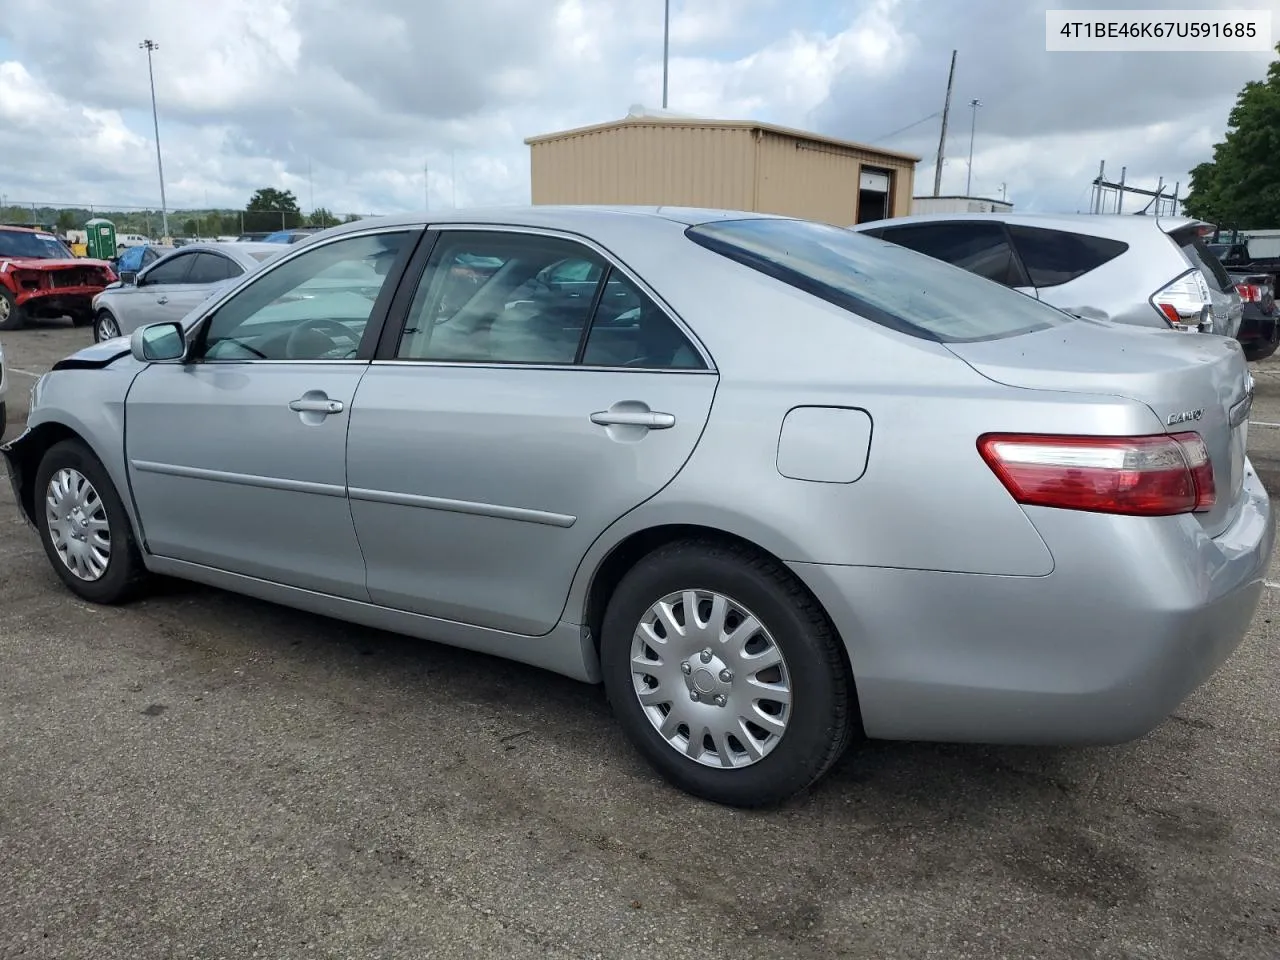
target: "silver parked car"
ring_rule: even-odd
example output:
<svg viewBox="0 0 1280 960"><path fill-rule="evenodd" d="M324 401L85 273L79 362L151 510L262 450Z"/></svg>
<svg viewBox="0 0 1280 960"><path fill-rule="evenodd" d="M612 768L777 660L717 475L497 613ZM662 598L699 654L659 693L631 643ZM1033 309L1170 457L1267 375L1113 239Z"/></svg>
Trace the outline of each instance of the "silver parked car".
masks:
<svg viewBox="0 0 1280 960"><path fill-rule="evenodd" d="M857 225L849 229L887 240L961 267L1080 316L1140 326L1207 332L1235 338L1241 326L1244 306L1229 277L1200 237L1201 222L1185 218L1130 215L1055 215L996 213L919 215Z"/></svg>
<svg viewBox="0 0 1280 960"><path fill-rule="evenodd" d="M1049 744L1124 742L1156 726L1237 647L1258 605L1275 532L1268 497L1244 452L1253 385L1238 343L1222 338L1151 332L1076 318L923 255L831 226L755 214L671 209L529 208L361 221L329 230L237 282L182 323L158 323L78 352L37 382L27 432L3 448L16 496L62 581L81 598L108 604L130 597L149 573L170 574L367 625L497 654L605 686L623 731L663 776L697 795L744 807L779 802L822 776L856 730L877 738Z"/></svg>
<svg viewBox="0 0 1280 960"><path fill-rule="evenodd" d="M280 244L242 243L197 243L185 245L152 262L132 277L124 276L93 298L94 336L97 342L129 334L142 325L154 322L180 320L220 286L255 269L264 261L280 253Z"/></svg>

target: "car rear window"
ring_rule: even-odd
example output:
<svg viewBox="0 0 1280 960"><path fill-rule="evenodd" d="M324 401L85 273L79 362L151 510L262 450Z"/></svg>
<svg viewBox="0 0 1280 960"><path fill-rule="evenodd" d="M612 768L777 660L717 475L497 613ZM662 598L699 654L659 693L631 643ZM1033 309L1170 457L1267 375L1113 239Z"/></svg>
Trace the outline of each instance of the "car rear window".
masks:
<svg viewBox="0 0 1280 960"><path fill-rule="evenodd" d="M910 249L833 226L798 220L754 218L711 222L690 227L685 234L701 246L881 325L910 335L941 342L969 342L1005 338L1075 321L1071 317L1030 297Z"/></svg>
<svg viewBox="0 0 1280 960"><path fill-rule="evenodd" d="M1193 266L1200 270L1211 287L1220 291L1229 292L1234 288L1224 267L1201 238L1197 229L1192 226L1170 234L1170 239L1177 245Z"/></svg>
<svg viewBox="0 0 1280 960"><path fill-rule="evenodd" d="M1076 279L1123 254L1129 245L1121 241L1086 234L1022 225L1009 225L1009 233L1032 285L1038 288L1056 286Z"/></svg>

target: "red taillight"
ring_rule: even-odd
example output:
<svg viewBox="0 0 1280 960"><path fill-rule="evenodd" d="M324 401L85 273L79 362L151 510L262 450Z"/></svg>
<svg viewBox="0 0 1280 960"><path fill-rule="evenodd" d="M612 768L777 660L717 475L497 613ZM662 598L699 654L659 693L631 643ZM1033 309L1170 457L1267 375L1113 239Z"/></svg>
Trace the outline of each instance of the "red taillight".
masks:
<svg viewBox="0 0 1280 960"><path fill-rule="evenodd" d="M1263 298L1263 292L1260 286L1252 284L1242 284L1235 284L1235 289L1243 301L1250 302L1261 302Z"/></svg>
<svg viewBox="0 0 1280 960"><path fill-rule="evenodd" d="M979 452L1013 497L1021 504L1066 509L1141 516L1161 516L1210 510L1216 501L1212 465L1202 437L1195 433L1130 437L1101 437L989 434L978 439Z"/></svg>

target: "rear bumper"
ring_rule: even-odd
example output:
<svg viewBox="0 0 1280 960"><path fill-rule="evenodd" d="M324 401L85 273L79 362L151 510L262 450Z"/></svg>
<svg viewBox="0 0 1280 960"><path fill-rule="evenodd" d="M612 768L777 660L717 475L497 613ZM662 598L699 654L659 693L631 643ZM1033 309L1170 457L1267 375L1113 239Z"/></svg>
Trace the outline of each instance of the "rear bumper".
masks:
<svg viewBox="0 0 1280 960"><path fill-rule="evenodd" d="M1245 482L1245 499L1235 523L1216 539L1205 537L1192 517L1122 518L1054 511L1027 512L1041 529L1063 523L1076 527L1055 552L1055 571L1044 577L1001 577L876 568L790 564L824 605L844 639L854 671L864 727L869 736L888 739L1060 745L1124 742L1142 736L1161 722L1230 656L1250 628L1272 554L1275 523L1267 494L1250 465Z"/></svg>
<svg viewBox="0 0 1280 960"><path fill-rule="evenodd" d="M1280 312L1274 312L1269 315L1264 313L1257 304L1251 303L1245 305L1241 326L1236 338L1243 344L1276 342L1277 337L1277 320L1280 320Z"/></svg>

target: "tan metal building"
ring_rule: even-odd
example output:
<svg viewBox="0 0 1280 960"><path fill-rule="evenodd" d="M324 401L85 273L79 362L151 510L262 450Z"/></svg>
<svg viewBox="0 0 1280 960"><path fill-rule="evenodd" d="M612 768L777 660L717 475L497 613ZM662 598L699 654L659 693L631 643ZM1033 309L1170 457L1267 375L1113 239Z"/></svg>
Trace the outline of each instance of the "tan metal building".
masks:
<svg viewBox="0 0 1280 960"><path fill-rule="evenodd" d="M914 171L919 157L769 124L675 117L629 116L622 120L528 138L531 154L531 192L533 204L624 204L697 206L773 213L845 225L911 213Z"/></svg>

